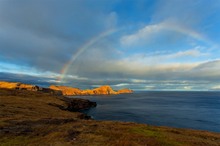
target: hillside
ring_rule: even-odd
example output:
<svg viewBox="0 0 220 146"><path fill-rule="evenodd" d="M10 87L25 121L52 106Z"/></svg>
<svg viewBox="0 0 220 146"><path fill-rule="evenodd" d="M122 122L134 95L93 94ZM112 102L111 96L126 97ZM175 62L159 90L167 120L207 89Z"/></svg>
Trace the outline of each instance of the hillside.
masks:
<svg viewBox="0 0 220 146"><path fill-rule="evenodd" d="M194 130L151 126L143 124L139 124L128 122L98 121L93 120L78 111L96 106L96 104L87 100L77 99L71 99L61 96L52 95L48 93L28 91L22 90L0 89L0 145L4 146L8 145L42 145L40 146L49 145L60 145L67 146L71 145L82 146L94 145L99 146L107 145L112 146L141 146L145 145L150 146L220 146L220 134L211 132Z"/></svg>

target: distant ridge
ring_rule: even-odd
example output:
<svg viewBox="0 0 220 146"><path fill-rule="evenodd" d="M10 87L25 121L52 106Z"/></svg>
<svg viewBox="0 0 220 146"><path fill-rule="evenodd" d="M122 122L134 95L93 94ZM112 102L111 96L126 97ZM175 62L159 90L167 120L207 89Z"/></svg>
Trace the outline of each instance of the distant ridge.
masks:
<svg viewBox="0 0 220 146"><path fill-rule="evenodd" d="M133 91L129 89L123 89L116 91L115 91L110 87L112 86L106 85L94 89L90 89L82 90L78 88L71 87L65 86L60 86L52 85L48 88L44 88L34 85L21 83L19 82L12 82L0 81L0 88L12 89L17 90L24 90L35 91L39 91L46 92L54 94L70 95L74 96L75 95L111 95L129 93L133 93Z"/></svg>
<svg viewBox="0 0 220 146"><path fill-rule="evenodd" d="M106 85L93 89L82 90L78 88L63 86L58 86L52 85L48 88L55 90L58 90L62 92L63 95L109 95L120 94L129 93L133 93L133 91L129 89L122 89L118 91L114 91L109 85Z"/></svg>

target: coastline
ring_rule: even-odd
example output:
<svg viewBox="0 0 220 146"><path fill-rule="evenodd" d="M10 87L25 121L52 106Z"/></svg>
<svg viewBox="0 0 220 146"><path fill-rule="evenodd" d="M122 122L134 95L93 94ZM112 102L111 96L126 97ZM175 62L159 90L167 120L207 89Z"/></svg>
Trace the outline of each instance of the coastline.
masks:
<svg viewBox="0 0 220 146"><path fill-rule="evenodd" d="M103 96L94 96L90 97L84 96L83 99L88 99L97 102L98 106L95 108L84 112L91 116L95 119L100 120L127 121L141 123L158 126L164 126L180 128L185 128L199 130L204 130L216 132L220 132L219 122L219 108L218 103L220 94L216 92L184 92L179 93L174 91L163 93L165 92L150 92L146 91L148 92L144 92L122 95L113 95L109 97Z"/></svg>
<svg viewBox="0 0 220 146"><path fill-rule="evenodd" d="M158 126L154 126L129 122L99 121L91 119L86 115L81 113L76 110L68 110L68 106L73 106L80 108L84 106L88 108L88 103L92 103L92 102L79 99L76 101L68 102L73 104L68 105L65 101L70 99L63 98L64 96L51 95L47 93L43 93L30 91L0 89L1 105L1 123L0 121L1 136L0 141L2 145L104 145L147 145L153 146L160 145L205 145L216 146L220 144L220 133L206 131ZM94 103L89 106L90 107L94 106Z"/></svg>

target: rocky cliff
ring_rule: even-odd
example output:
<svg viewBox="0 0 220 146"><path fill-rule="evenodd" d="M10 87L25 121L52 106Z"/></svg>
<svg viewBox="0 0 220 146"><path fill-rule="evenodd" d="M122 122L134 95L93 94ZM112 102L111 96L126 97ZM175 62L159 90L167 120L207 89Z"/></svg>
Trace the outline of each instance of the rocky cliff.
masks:
<svg viewBox="0 0 220 146"><path fill-rule="evenodd" d="M81 90L77 88L62 86L58 86L52 85L51 84L50 89L57 90L61 91L63 94L64 95L107 95L120 94L127 93L131 93L134 91L127 89L123 89L118 91L114 91L109 85L105 85L94 89Z"/></svg>
<svg viewBox="0 0 220 146"><path fill-rule="evenodd" d="M126 88L125 89L121 89L116 92L119 94L130 93L134 93L132 92L134 91Z"/></svg>
<svg viewBox="0 0 220 146"><path fill-rule="evenodd" d="M94 89L88 90L83 90L82 94L85 95L108 95L117 94L117 92L113 90L110 86L106 85L104 86L102 86Z"/></svg>
<svg viewBox="0 0 220 146"><path fill-rule="evenodd" d="M38 91L39 89L39 87L34 85L19 83L21 82L10 82L0 81L0 88L13 89L23 90Z"/></svg>
<svg viewBox="0 0 220 146"><path fill-rule="evenodd" d="M0 88L13 89L21 90L38 91L59 95L96 95L105 95L120 94L127 93L131 93L134 91L127 89L123 89L116 91L113 90L109 85L105 85L94 89L80 90L82 89L72 87L64 86L60 86L52 85L48 88L43 88L35 85L25 84L17 82L10 82L0 81Z"/></svg>
<svg viewBox="0 0 220 146"><path fill-rule="evenodd" d="M49 88L53 90L61 91L63 95L82 95L82 90L81 90L77 88L70 87L64 86L59 86L51 85Z"/></svg>
<svg viewBox="0 0 220 146"><path fill-rule="evenodd" d="M36 91L44 92L45 93L49 93L55 95L62 95L62 92L60 90L56 90L47 88L40 87L35 85L20 83L21 82L10 82L0 81L0 88L8 89L21 90Z"/></svg>

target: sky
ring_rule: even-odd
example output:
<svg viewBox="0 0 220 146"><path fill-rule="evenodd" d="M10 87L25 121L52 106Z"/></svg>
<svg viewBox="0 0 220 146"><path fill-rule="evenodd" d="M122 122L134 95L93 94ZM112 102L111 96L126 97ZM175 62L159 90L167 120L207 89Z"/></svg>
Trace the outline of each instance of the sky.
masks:
<svg viewBox="0 0 220 146"><path fill-rule="evenodd" d="M106 84L111 85L113 89L128 88L135 90L152 91L207 91L220 90L220 0L104 0L0 0L0 80L9 81L16 81L44 86L52 85L50 84L72 86L84 89L97 87Z"/></svg>

